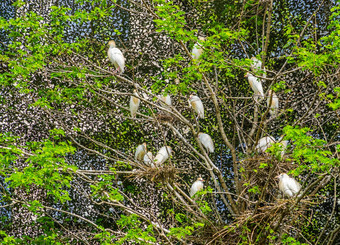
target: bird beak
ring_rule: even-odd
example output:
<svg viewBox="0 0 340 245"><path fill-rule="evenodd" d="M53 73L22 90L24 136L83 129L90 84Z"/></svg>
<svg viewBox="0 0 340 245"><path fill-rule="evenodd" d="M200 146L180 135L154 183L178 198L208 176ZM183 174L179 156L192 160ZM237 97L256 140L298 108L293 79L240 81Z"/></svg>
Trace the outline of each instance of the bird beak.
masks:
<svg viewBox="0 0 340 245"><path fill-rule="evenodd" d="M248 74L245 74L244 77L248 77Z"/></svg>
<svg viewBox="0 0 340 245"><path fill-rule="evenodd" d="M279 179L280 176L279 175L277 176L274 177Z"/></svg>

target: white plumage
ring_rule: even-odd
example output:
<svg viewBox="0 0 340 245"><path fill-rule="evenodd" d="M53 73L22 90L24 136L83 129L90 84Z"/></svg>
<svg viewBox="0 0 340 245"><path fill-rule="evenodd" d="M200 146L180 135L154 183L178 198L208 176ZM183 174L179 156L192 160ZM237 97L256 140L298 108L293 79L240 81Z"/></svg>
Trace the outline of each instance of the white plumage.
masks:
<svg viewBox="0 0 340 245"><path fill-rule="evenodd" d="M189 103L193 108L200 118L204 119L204 109L203 104L201 100L198 96L192 95L190 95L189 99Z"/></svg>
<svg viewBox="0 0 340 245"><path fill-rule="evenodd" d="M200 42L198 42L194 44L192 51L192 58L197 60L202 55L203 51L201 44L198 43ZM197 38L199 39L199 41L205 41L205 39L206 38L202 37Z"/></svg>
<svg viewBox="0 0 340 245"><path fill-rule="evenodd" d="M203 182L205 181L201 178L198 178L193 184L191 187L190 192L190 197L192 197L199 191L203 189L204 185Z"/></svg>
<svg viewBox="0 0 340 245"><path fill-rule="evenodd" d="M300 190L301 189L301 185L293 178L289 177L287 174L283 173L276 177L279 178L279 189L283 194L284 196L291 197L295 196Z"/></svg>
<svg viewBox="0 0 340 245"><path fill-rule="evenodd" d="M277 116L279 108L279 100L277 96L274 91L270 90L269 89L267 101L267 106L270 107L270 111L269 111L271 116L273 117Z"/></svg>
<svg viewBox="0 0 340 245"><path fill-rule="evenodd" d="M253 72L257 74L261 69L262 63L263 62L259 60L255 57L252 57L251 59L252 61L251 68ZM263 68L264 74L258 74L259 75L264 76L262 77L266 78L266 69L265 67Z"/></svg>
<svg viewBox="0 0 340 245"><path fill-rule="evenodd" d="M275 140L274 138L270 136L268 136L261 138L258 142L258 143L255 148L258 152L263 153L270 147L271 147L274 142L275 144Z"/></svg>
<svg viewBox="0 0 340 245"><path fill-rule="evenodd" d="M202 144L207 150L208 152L213 153L214 151L214 144L211 138L208 134L204 133L199 133L198 136L199 139Z"/></svg>
<svg viewBox="0 0 340 245"><path fill-rule="evenodd" d="M112 40L108 42L109 46L110 46L107 52L108 54L109 60L112 62L116 69L120 74L124 72L125 64L125 59L122 53L116 46L115 42Z"/></svg>
<svg viewBox="0 0 340 245"><path fill-rule="evenodd" d="M287 141L289 140L285 140L281 142L280 143L282 148L281 153L281 157L282 159L285 153L289 142Z"/></svg>
<svg viewBox="0 0 340 245"><path fill-rule="evenodd" d="M143 160L146 165L150 165L151 167L155 167L154 162L154 158L152 152L148 151L150 152L147 152L144 156Z"/></svg>
<svg viewBox="0 0 340 245"><path fill-rule="evenodd" d="M146 143L142 143L144 144L138 145L138 147L136 149L135 156L135 160L142 161L147 150Z"/></svg>
<svg viewBox="0 0 340 245"><path fill-rule="evenodd" d="M256 77L249 73L248 73L244 76L247 77L250 85L254 92L256 96L259 96L264 97L264 94L262 85L260 80Z"/></svg>
<svg viewBox="0 0 340 245"><path fill-rule="evenodd" d="M139 99L136 97L134 97L139 95L137 93L137 92L135 89L133 94L135 95L136 96L132 96L131 95L130 102L130 108L131 116L134 117L136 116L136 111L137 113L140 103L140 99Z"/></svg>
<svg viewBox="0 0 340 245"><path fill-rule="evenodd" d="M165 102L160 104L166 108L170 108L168 107L172 105L172 103L171 98L169 94L165 95L167 96L161 95L159 97L162 102Z"/></svg>
<svg viewBox="0 0 340 245"><path fill-rule="evenodd" d="M172 151L171 147L167 146L162 146L164 147L161 147L154 159L155 165L159 165L165 162L169 157L170 154L170 156L172 155Z"/></svg>

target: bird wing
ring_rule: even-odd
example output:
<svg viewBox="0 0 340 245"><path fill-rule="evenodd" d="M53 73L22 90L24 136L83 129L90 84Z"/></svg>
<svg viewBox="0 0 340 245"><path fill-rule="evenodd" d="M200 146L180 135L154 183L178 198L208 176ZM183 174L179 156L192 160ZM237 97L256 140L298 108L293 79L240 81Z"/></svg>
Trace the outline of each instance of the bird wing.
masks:
<svg viewBox="0 0 340 245"><path fill-rule="evenodd" d="M279 187L280 191L282 192L284 196L292 197L293 195L293 194L288 185L289 185L288 182L289 184L289 179L284 177L281 180L280 178Z"/></svg>
<svg viewBox="0 0 340 245"><path fill-rule="evenodd" d="M248 78L249 83L255 94L261 94L259 95L264 96L262 85L260 81L255 77L253 75L249 75Z"/></svg>
<svg viewBox="0 0 340 245"><path fill-rule="evenodd" d="M192 53L192 58L194 59L198 59L201 55L203 51L199 44L197 43L193 46Z"/></svg>
<svg viewBox="0 0 340 245"><path fill-rule="evenodd" d="M272 108L278 109L276 108L279 108L279 101L277 96L273 96L272 102L272 106L271 104Z"/></svg>
<svg viewBox="0 0 340 245"><path fill-rule="evenodd" d="M119 66L119 67L123 74L125 65L125 59L121 51L117 48L110 48L108 51L108 55L111 62L116 66L116 65Z"/></svg>
<svg viewBox="0 0 340 245"><path fill-rule="evenodd" d="M155 167L154 164L153 154L150 152L149 152L145 154L143 159L145 164L149 164L152 166L150 167Z"/></svg>
<svg viewBox="0 0 340 245"><path fill-rule="evenodd" d="M271 144L275 142L275 141L272 137L266 136L268 137L264 137L259 140L259 142L255 148L260 151L265 152L271 145Z"/></svg>
<svg viewBox="0 0 340 245"><path fill-rule="evenodd" d="M167 95L165 98L165 103L170 106L172 105L172 103L170 95Z"/></svg>
<svg viewBox="0 0 340 245"><path fill-rule="evenodd" d="M168 157L168 153L167 150L165 146L163 146L158 152L154 160L156 164L161 164L166 161L169 156ZM169 152L170 154L170 149Z"/></svg>
<svg viewBox="0 0 340 245"><path fill-rule="evenodd" d="M190 193L190 197L194 196L195 192L196 194L196 190L195 186L196 182L191 186Z"/></svg>
<svg viewBox="0 0 340 245"><path fill-rule="evenodd" d="M270 95L267 99L267 106L270 107L270 114L272 115L276 115L278 113L279 103L278 97L275 94L274 96L273 94L272 99Z"/></svg>
<svg viewBox="0 0 340 245"><path fill-rule="evenodd" d="M203 189L203 183L200 181L195 181L192 186L190 190L190 197L194 196L196 193L197 192Z"/></svg>
<svg viewBox="0 0 340 245"><path fill-rule="evenodd" d="M297 194L300 190L301 189L301 185L293 178L290 178L289 176L289 181L287 181L287 187L293 194L293 195Z"/></svg>
<svg viewBox="0 0 340 245"><path fill-rule="evenodd" d="M135 117L137 111L139 107L140 101L139 99L133 96L131 96L130 101L130 108L131 116L134 117Z"/></svg>
<svg viewBox="0 0 340 245"><path fill-rule="evenodd" d="M139 145L136 150L135 156L135 160L141 160L139 161L143 160L143 158L145 154L144 146L143 145Z"/></svg>
<svg viewBox="0 0 340 245"><path fill-rule="evenodd" d="M204 109L202 101L200 99L196 101L195 100L196 107L196 111L202 119L203 117L204 119Z"/></svg>
<svg viewBox="0 0 340 245"><path fill-rule="evenodd" d="M255 77L253 78L255 78L254 81L254 87L256 87L257 94L259 94L263 97L264 95L263 88L260 80Z"/></svg>
<svg viewBox="0 0 340 245"><path fill-rule="evenodd" d="M213 142L210 136L207 134L202 133L200 136L200 140L203 145L207 148L209 152L213 153L214 151L214 147Z"/></svg>
<svg viewBox="0 0 340 245"><path fill-rule="evenodd" d="M160 152L156 155L156 156L154 160L155 164L161 164L166 161L167 158L168 157Z"/></svg>

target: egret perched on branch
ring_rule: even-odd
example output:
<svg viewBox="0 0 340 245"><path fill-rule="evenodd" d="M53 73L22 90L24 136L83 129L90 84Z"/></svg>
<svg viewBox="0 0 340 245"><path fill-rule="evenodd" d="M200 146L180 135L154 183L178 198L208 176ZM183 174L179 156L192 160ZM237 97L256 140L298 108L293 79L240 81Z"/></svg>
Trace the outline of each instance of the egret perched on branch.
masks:
<svg viewBox="0 0 340 245"><path fill-rule="evenodd" d="M255 57L252 57L251 59L252 61L251 68L254 73L259 73L257 72L261 70L262 63L263 62L259 60ZM262 74L260 75L264 77L265 79L266 77L266 71L265 67L263 68L264 74Z"/></svg>
<svg viewBox="0 0 340 245"><path fill-rule="evenodd" d="M269 89L267 101L267 106L270 107L270 111L269 111L271 116L273 117L277 116L279 108L279 100L277 96L274 91L270 90Z"/></svg>
<svg viewBox="0 0 340 245"><path fill-rule="evenodd" d="M192 58L197 60L202 55L203 51L202 46L199 42L200 41L203 41L204 43L205 39L206 38L199 36L198 38L199 40L198 42L194 44L192 51Z"/></svg>
<svg viewBox="0 0 340 245"><path fill-rule="evenodd" d="M155 167L154 162L154 158L152 152L148 151L150 152L147 152L144 156L143 160L146 165L150 165L151 167Z"/></svg>
<svg viewBox="0 0 340 245"><path fill-rule="evenodd" d="M202 144L206 149L208 152L213 153L214 151L214 146L213 142L211 138L208 134L204 133L199 133L198 136L199 139Z"/></svg>
<svg viewBox="0 0 340 245"><path fill-rule="evenodd" d="M259 153L264 153L267 149L271 147L274 142L275 144L275 139L271 136L267 136L262 138L258 141L258 143L255 148Z"/></svg>
<svg viewBox="0 0 340 245"><path fill-rule="evenodd" d="M204 109L203 104L201 100L198 96L192 95L190 95L189 100L189 105L193 107L193 108L200 118L204 119Z"/></svg>
<svg viewBox="0 0 340 245"><path fill-rule="evenodd" d="M170 146L164 146L162 147L161 147L154 159L155 165L159 165L165 162L169 157L170 156L172 155L172 150Z"/></svg>
<svg viewBox="0 0 340 245"><path fill-rule="evenodd" d="M245 77L247 77L250 85L253 90L255 94L255 96L259 96L264 97L264 94L262 85L260 80L259 79L248 72L249 73L246 73Z"/></svg>
<svg viewBox="0 0 340 245"><path fill-rule="evenodd" d="M287 149L287 148L289 141L287 140L281 141L282 139L281 137L278 141L278 142L281 146L282 150L281 151L281 157L282 159L284 155Z"/></svg>
<svg viewBox="0 0 340 245"><path fill-rule="evenodd" d="M190 197L192 197L199 191L203 189L204 185L204 183L203 185L204 181L200 176L193 184L191 187L190 192Z"/></svg>
<svg viewBox="0 0 340 245"><path fill-rule="evenodd" d="M138 145L138 147L136 149L135 156L135 160L142 161L144 157L145 153L146 155L147 148L146 143L142 143L144 144Z"/></svg>
<svg viewBox="0 0 340 245"><path fill-rule="evenodd" d="M279 189L283 194L284 196L291 197L295 196L300 190L301 189L301 185L293 178L289 177L287 174L283 173L278 176L275 177L278 178L279 178Z"/></svg>
<svg viewBox="0 0 340 245"><path fill-rule="evenodd" d="M159 99L163 102L165 102L160 104L166 108L170 108L169 106L173 105L172 104L171 98L169 94L165 95L167 96L161 95L160 94Z"/></svg>
<svg viewBox="0 0 340 245"><path fill-rule="evenodd" d="M115 41L112 40L108 42L109 46L110 46L107 52L108 54L109 59L113 64L118 72L121 74L124 72L125 64L125 59L121 51L117 48L116 47Z"/></svg>
<svg viewBox="0 0 340 245"><path fill-rule="evenodd" d="M138 90L133 90L133 93L135 96L133 96L131 96L130 101L130 108L131 116L134 117L136 116L136 111L137 113L140 103L140 99L136 97L134 97L137 96L138 96L137 91Z"/></svg>

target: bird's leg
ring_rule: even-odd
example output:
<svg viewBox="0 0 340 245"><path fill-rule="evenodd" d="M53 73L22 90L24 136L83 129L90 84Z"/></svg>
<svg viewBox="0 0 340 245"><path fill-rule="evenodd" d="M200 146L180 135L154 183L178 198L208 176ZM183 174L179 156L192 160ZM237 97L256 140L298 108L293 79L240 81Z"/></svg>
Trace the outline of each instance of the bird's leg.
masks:
<svg viewBox="0 0 340 245"><path fill-rule="evenodd" d="M261 96L257 94L255 95L254 96L254 100L257 105L260 105L259 100L260 102L259 96Z"/></svg>
<svg viewBox="0 0 340 245"><path fill-rule="evenodd" d="M116 74L117 70L112 68L113 71L111 72L114 74ZM110 69L111 71L111 68Z"/></svg>

